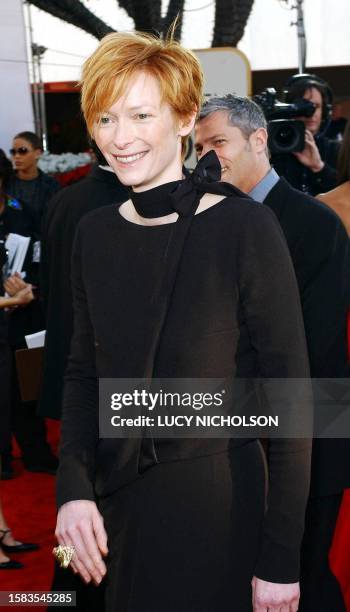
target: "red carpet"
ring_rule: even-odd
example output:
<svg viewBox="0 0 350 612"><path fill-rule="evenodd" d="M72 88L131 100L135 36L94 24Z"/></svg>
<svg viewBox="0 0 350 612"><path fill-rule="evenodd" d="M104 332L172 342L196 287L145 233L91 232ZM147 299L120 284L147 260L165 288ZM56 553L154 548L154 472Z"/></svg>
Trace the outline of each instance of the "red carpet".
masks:
<svg viewBox="0 0 350 612"><path fill-rule="evenodd" d="M347 610L350 611L350 488L344 491L342 503L340 509L332 546L330 553L330 563L333 573L336 575L341 586Z"/></svg>
<svg viewBox="0 0 350 612"><path fill-rule="evenodd" d="M26 568L19 570L0 571L0 590L13 590L17 591L36 590L46 591L50 590L53 572L53 562L52 549L55 544L54 533L56 519L55 502L55 477L48 475L28 472L24 470L20 459L16 459L13 464L18 477L0 483L0 493L6 520L13 531L14 537L22 541L40 543L40 550L35 552L12 555L13 558L24 563ZM59 425L57 421L48 420L49 439L53 449L57 449L59 430ZM29 609L42 612L46 608L34 606ZM10 610L15 607L2 607L1 610Z"/></svg>

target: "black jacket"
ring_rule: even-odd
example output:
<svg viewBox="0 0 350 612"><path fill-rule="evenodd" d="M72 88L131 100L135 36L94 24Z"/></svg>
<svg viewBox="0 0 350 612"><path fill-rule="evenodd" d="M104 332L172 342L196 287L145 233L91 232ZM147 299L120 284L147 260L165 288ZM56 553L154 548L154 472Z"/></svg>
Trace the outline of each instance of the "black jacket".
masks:
<svg viewBox="0 0 350 612"><path fill-rule="evenodd" d="M66 373L60 463L57 479L58 506L73 499L92 499L106 496L137 479L157 462L164 463L224 452L239 452L249 441L241 439L128 439L98 438L98 378L138 377L149 371L150 352L152 359L152 374L155 379L244 377L257 372L264 378L304 378L310 375L297 284L284 238L273 212L237 193L195 216L182 251L174 256L181 228L186 222L186 215L175 224L146 227L130 223L110 207L94 211L83 219L79 226L73 251L72 278L75 324L70 356ZM267 580L293 582L297 576L298 542L301 535L308 487L309 444L307 440L273 439L271 443L269 472L270 482L268 508L264 521L261 552L255 574ZM157 345L157 330L169 295L171 296ZM154 198L157 188L165 198L162 186L143 193L143 197ZM179 260L174 288L169 279ZM297 483L298 493L289 485L290 481ZM91 244L94 240L96 249L91 257ZM278 290L284 282L284 291Z"/></svg>
<svg viewBox="0 0 350 612"><path fill-rule="evenodd" d="M8 196L7 195L5 208L0 217L0 239L5 237L11 233L31 237L32 239L25 258L23 269L26 275L25 280L37 287L36 269L37 264L33 264L33 240L35 240L34 221L30 211L18 201ZM36 298L32 303L28 304L25 308L18 308L10 312L7 318L8 332L7 339L13 347L20 348L24 348L26 345L24 337L27 334L33 333L42 329L41 309Z"/></svg>
<svg viewBox="0 0 350 612"><path fill-rule="evenodd" d="M60 418L64 371L72 334L73 320L72 298L70 277L71 251L76 228L79 221L85 214L99 207L114 203L121 203L127 199L127 192L113 173L102 169L95 165L87 177L78 182L63 189L53 196L48 206L43 225L41 265L41 289L47 325L46 346L43 382L40 410L43 415L52 418ZM94 245L92 240L91 247L91 257L93 257Z"/></svg>
<svg viewBox="0 0 350 612"><path fill-rule="evenodd" d="M291 187L282 177L264 200L264 204L269 206L276 214L285 235L294 266L300 291L310 363L311 375L316 378L343 378L349 375L347 355L346 326L347 311L349 306L349 278L350 274L349 241L343 224L334 212L313 198ZM311 495L328 495L339 492L350 485L350 441L346 439L315 440L313 452Z"/></svg>
<svg viewBox="0 0 350 612"><path fill-rule="evenodd" d="M336 186L336 169L339 146L338 142L330 140L324 136L320 136L315 138L316 143L320 153L321 158L325 163L324 168L319 172L315 173L298 161L298 159L292 154L273 155L271 161L277 173L286 179L291 186L304 192L315 196L320 193L326 192L332 189Z"/></svg>
<svg viewBox="0 0 350 612"><path fill-rule="evenodd" d="M36 240L40 239L41 231L42 219L46 209L47 204L50 199L60 188L58 181L49 175L40 170L37 178L29 181L25 181L18 178L15 173L7 185L7 193L16 198L22 203L24 207L30 214L32 218Z"/></svg>

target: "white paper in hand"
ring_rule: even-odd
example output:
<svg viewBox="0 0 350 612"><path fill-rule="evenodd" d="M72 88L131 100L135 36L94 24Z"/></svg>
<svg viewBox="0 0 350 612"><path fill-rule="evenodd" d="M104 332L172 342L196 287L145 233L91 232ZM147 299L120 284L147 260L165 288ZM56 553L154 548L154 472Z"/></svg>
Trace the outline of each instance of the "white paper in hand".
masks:
<svg viewBox="0 0 350 612"><path fill-rule="evenodd" d="M28 349L43 347L45 342L45 338L46 330L43 330L29 335L24 336L26 341Z"/></svg>
<svg viewBox="0 0 350 612"><path fill-rule="evenodd" d="M30 237L27 237L12 233L9 233L5 245L8 252L8 261L6 265L5 276L11 276L16 272L21 273L27 252L30 242Z"/></svg>

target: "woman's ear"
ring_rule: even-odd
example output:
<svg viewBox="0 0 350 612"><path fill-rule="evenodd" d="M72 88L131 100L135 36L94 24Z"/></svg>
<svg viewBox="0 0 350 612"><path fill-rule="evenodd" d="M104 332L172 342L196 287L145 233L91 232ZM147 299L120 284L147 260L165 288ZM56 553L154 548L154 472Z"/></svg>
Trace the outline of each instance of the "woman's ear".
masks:
<svg viewBox="0 0 350 612"><path fill-rule="evenodd" d="M178 134L178 135L182 137L187 136L190 134L194 127L196 119L197 113L197 111L195 111L179 121Z"/></svg>

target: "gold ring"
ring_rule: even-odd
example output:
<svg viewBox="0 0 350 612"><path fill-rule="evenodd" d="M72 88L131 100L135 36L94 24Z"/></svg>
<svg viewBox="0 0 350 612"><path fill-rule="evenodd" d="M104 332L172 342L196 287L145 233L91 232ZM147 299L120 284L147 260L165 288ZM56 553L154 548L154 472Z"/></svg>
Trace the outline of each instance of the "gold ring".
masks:
<svg viewBox="0 0 350 612"><path fill-rule="evenodd" d="M62 568L68 568L69 565L73 557L75 550L76 549L72 546L63 546L59 545L58 547L53 548L52 554L53 553Z"/></svg>

